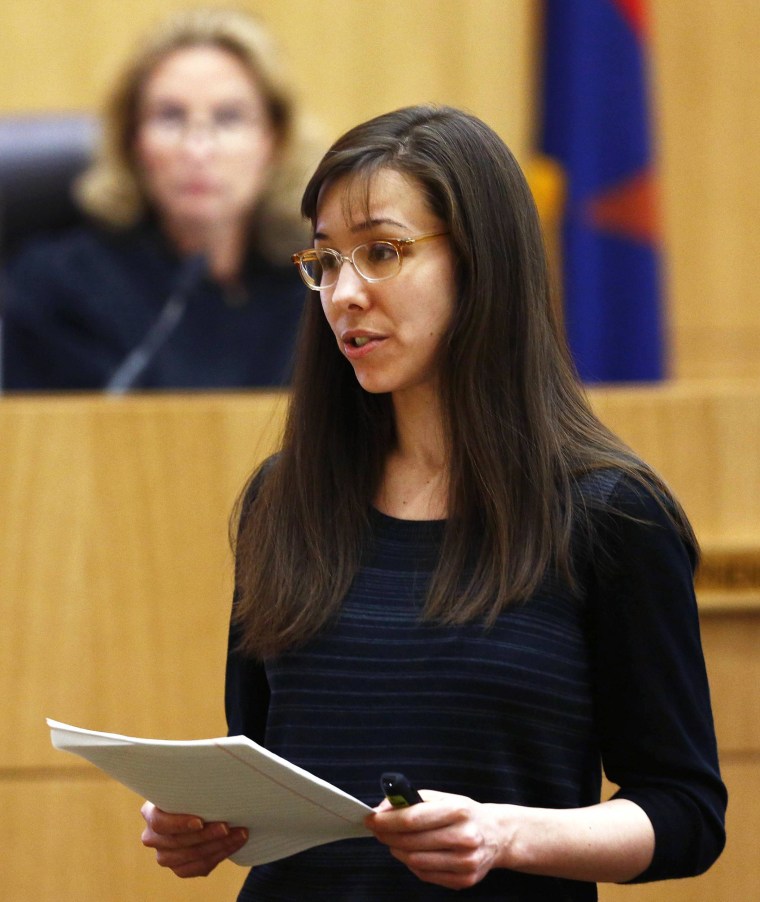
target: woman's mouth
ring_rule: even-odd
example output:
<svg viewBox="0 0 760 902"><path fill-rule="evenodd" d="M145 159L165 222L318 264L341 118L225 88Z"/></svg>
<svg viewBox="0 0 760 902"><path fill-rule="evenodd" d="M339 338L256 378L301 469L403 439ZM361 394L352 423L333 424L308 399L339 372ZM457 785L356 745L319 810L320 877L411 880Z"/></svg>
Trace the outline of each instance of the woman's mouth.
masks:
<svg viewBox="0 0 760 902"><path fill-rule="evenodd" d="M374 350L385 340L385 336L369 334L349 334L342 336L344 354L350 359L357 359L365 356Z"/></svg>
<svg viewBox="0 0 760 902"><path fill-rule="evenodd" d="M178 184L177 189L179 193L188 196L203 196L218 193L218 187L209 180L199 179L197 180L189 180Z"/></svg>

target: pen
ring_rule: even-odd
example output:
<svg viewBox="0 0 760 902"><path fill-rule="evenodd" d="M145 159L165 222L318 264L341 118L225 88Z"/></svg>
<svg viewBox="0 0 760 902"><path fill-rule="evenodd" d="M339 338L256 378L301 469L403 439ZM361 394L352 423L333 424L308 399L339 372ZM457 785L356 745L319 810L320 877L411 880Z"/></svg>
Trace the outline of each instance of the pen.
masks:
<svg viewBox="0 0 760 902"><path fill-rule="evenodd" d="M409 806L423 801L420 795L410 782L403 774L396 772L387 772L382 774L380 783L383 793L394 808L400 808Z"/></svg>

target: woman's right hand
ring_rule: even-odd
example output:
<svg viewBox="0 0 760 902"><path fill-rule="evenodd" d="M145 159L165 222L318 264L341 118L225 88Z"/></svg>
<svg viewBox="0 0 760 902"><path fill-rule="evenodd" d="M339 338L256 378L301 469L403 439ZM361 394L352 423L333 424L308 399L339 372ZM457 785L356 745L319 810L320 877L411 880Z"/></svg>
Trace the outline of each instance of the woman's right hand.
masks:
<svg viewBox="0 0 760 902"><path fill-rule="evenodd" d="M192 815L172 814L163 811L147 800L140 811L147 824L141 836L144 846L156 849L156 860L160 866L169 868L179 877L207 876L219 863L240 849L248 840L248 831L243 827L231 828L224 822L203 822L201 818Z"/></svg>

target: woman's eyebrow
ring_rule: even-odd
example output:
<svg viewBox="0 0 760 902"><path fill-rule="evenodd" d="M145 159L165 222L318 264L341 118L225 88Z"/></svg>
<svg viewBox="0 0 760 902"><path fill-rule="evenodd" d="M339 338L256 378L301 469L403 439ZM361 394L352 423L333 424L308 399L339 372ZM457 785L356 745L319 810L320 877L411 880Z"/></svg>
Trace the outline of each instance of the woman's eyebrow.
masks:
<svg viewBox="0 0 760 902"><path fill-rule="evenodd" d="M393 226L407 231L409 227L394 219L390 218L379 217L370 219L357 223L349 228L350 234L356 234L383 226ZM316 231L313 235L314 240L329 240L329 236L326 232L320 231Z"/></svg>
<svg viewBox="0 0 760 902"><path fill-rule="evenodd" d="M384 226L391 225L403 229L407 228L405 225L389 217L378 217L369 219L352 226L350 230L353 233L370 230L379 226Z"/></svg>

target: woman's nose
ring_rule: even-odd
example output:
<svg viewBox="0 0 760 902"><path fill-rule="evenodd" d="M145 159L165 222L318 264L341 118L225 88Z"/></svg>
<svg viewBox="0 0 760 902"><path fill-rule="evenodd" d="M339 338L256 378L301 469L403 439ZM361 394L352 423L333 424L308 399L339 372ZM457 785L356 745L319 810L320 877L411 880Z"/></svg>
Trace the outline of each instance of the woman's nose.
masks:
<svg viewBox="0 0 760 902"><path fill-rule="evenodd" d="M179 142L181 150L186 154L193 157L205 157L213 154L216 150L218 141L212 127L207 123L194 123L186 129Z"/></svg>
<svg viewBox="0 0 760 902"><path fill-rule="evenodd" d="M331 291L331 303L335 305L350 306L364 306L368 303L367 282L359 276L351 260L344 259L339 271L337 280Z"/></svg>

